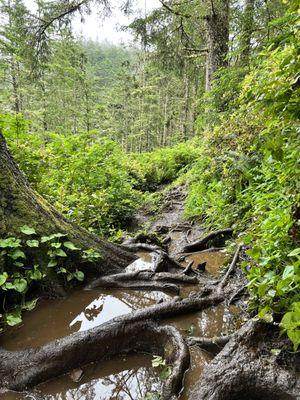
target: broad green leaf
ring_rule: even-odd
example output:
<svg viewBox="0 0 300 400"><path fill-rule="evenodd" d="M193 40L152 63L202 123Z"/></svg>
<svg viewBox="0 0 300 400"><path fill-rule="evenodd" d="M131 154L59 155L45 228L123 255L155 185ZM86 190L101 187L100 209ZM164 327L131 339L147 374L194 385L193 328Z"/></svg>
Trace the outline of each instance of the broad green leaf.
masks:
<svg viewBox="0 0 300 400"><path fill-rule="evenodd" d="M21 227L20 226L20 230L23 234L27 235L31 235L36 234L36 233L35 229L26 225L25 225Z"/></svg>
<svg viewBox="0 0 300 400"><path fill-rule="evenodd" d="M295 352L297 351L300 344L300 329L298 328L299 329L289 330L287 332L289 338L292 342L294 346L294 350Z"/></svg>
<svg viewBox="0 0 300 400"><path fill-rule="evenodd" d="M290 257L292 257L299 256L300 254L300 248L297 248L295 249L287 255Z"/></svg>
<svg viewBox="0 0 300 400"><path fill-rule="evenodd" d="M3 288L11 290L11 289L15 289L14 284L11 282L6 282L3 287Z"/></svg>
<svg viewBox="0 0 300 400"><path fill-rule="evenodd" d="M10 257L14 260L16 260L20 258L26 258L25 254L24 253L24 252L19 249L17 249L13 250L13 251L9 253L9 257Z"/></svg>
<svg viewBox="0 0 300 400"><path fill-rule="evenodd" d="M13 264L18 267L23 267L24 265L24 263L16 261L13 263Z"/></svg>
<svg viewBox="0 0 300 400"><path fill-rule="evenodd" d="M6 281L8 277L8 276L7 272L2 272L4 273L0 274L0 286L2 286Z"/></svg>
<svg viewBox="0 0 300 400"><path fill-rule="evenodd" d="M51 247L58 249L61 247L61 243L59 242L53 242L55 243L51 243Z"/></svg>
<svg viewBox="0 0 300 400"><path fill-rule="evenodd" d="M16 291L23 293L27 288L27 281L23 278L18 278L13 281L13 285Z"/></svg>
<svg viewBox="0 0 300 400"><path fill-rule="evenodd" d="M289 276L294 274L294 269L293 265L289 265L287 266L286 266L283 273L282 278L285 279Z"/></svg>
<svg viewBox="0 0 300 400"><path fill-rule="evenodd" d="M48 264L48 267L51 267L49 268L57 266L57 261L53 259L54 260L50 260Z"/></svg>
<svg viewBox="0 0 300 400"><path fill-rule="evenodd" d="M44 243L52 240L53 239L49 236L42 236L41 239L41 243Z"/></svg>
<svg viewBox="0 0 300 400"><path fill-rule="evenodd" d="M83 281L84 279L84 273L82 271L76 270L73 275L74 275L75 278L79 281Z"/></svg>
<svg viewBox="0 0 300 400"><path fill-rule="evenodd" d="M35 265L33 270L30 270L26 271L26 276L31 280L41 280L43 276L42 272L38 269L40 267L37 265Z"/></svg>
<svg viewBox="0 0 300 400"><path fill-rule="evenodd" d="M37 302L38 299L33 299L33 300L25 302L23 306L22 305L22 309L29 311L33 310L36 306Z"/></svg>
<svg viewBox="0 0 300 400"><path fill-rule="evenodd" d="M57 233L50 235L51 238L54 239L52 238L57 238L66 237L67 235L68 234Z"/></svg>
<svg viewBox="0 0 300 400"><path fill-rule="evenodd" d="M75 244L69 241L67 241L63 243L64 247L65 247L71 250L80 250L80 248L78 248L74 245Z"/></svg>
<svg viewBox="0 0 300 400"><path fill-rule="evenodd" d="M29 247L34 248L38 248L39 246L39 241L37 240L27 240L26 243Z"/></svg>
<svg viewBox="0 0 300 400"><path fill-rule="evenodd" d="M54 252L55 255L61 257L67 257L67 254L63 251L65 250L60 249L56 249Z"/></svg>
<svg viewBox="0 0 300 400"><path fill-rule="evenodd" d="M6 323L10 326L14 326L22 322L21 313L19 310L16 310L16 311L9 313L8 312L5 316Z"/></svg>
<svg viewBox="0 0 300 400"><path fill-rule="evenodd" d="M21 240L13 237L11 237L4 239L0 239L0 248L16 248L20 247L21 244Z"/></svg>

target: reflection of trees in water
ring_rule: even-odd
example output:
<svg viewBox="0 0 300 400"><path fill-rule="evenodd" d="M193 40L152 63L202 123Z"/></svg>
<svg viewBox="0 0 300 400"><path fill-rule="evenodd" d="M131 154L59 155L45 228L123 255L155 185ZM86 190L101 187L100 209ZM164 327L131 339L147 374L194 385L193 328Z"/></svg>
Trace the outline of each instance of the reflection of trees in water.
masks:
<svg viewBox="0 0 300 400"><path fill-rule="evenodd" d="M113 295L132 309L135 310L143 308L157 303L161 299L167 300L171 298L163 292L153 291L145 292L136 291L132 290L131 292L113 293Z"/></svg>
<svg viewBox="0 0 300 400"><path fill-rule="evenodd" d="M114 388L111 392L110 400L142 400L145 396L147 392L157 392L160 387L160 380L153 370L144 368L138 370L134 370L124 371L121 373L116 375L112 375L104 379L103 384L109 385Z"/></svg>
<svg viewBox="0 0 300 400"><path fill-rule="evenodd" d="M103 309L103 304L102 304L99 306L95 305L95 304L90 307L89 307L84 310L84 314L87 320L91 321L95 319L100 313Z"/></svg>
<svg viewBox="0 0 300 400"><path fill-rule="evenodd" d="M161 382L157 374L151 368L134 369L123 371L117 374L113 374L101 379L95 379L81 385L75 389L71 389L63 393L44 396L45 400L142 400L148 392L155 393L159 392L161 386Z"/></svg>

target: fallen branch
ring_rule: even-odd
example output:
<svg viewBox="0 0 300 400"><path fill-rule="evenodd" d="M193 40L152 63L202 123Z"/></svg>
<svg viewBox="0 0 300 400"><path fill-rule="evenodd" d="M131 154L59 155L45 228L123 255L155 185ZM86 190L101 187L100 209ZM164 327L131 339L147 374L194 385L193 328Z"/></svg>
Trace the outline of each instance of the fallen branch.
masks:
<svg viewBox="0 0 300 400"><path fill-rule="evenodd" d="M130 244L122 244L118 246L127 251L134 252L134 253L142 251L151 252L156 252L161 251L161 248L159 246L147 244L145 243L134 243Z"/></svg>

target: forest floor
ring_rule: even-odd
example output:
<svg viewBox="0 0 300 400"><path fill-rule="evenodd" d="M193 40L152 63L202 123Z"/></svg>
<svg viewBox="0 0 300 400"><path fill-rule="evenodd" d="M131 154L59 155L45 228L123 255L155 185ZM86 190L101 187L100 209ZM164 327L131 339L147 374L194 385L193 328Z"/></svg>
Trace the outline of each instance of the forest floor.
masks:
<svg viewBox="0 0 300 400"><path fill-rule="evenodd" d="M108 320L85 331L64 335L33 349L1 349L0 387L14 391L23 392L24 397L4 397L5 399L46 398L35 387L40 384L92 362L103 361L125 354L136 353L148 353L161 356L170 368L168 376L162 383L161 393L158 398L164 400L225 400L258 399L271 400L299 399L300 387L296 355L283 350L290 348L287 339L279 338L277 326L251 320L245 309L247 297L246 278L240 267L240 262L247 259L243 246L237 245L231 229L226 227L221 231L206 233L196 221L187 221L184 217L185 186L161 189L159 205L155 208L146 206L137 213L129 227L120 247L136 254L139 258L122 272L96 278L85 288L91 290L110 290L108 298L116 288L120 292L133 289L142 293L138 307L122 315L112 314ZM148 292L162 293L149 306L144 302ZM227 253L224 245L229 239L236 251ZM205 365L200 364L199 349L207 355ZM238 312L238 320L231 324L235 317L230 308L234 304ZM226 313L230 320L230 329L223 330ZM172 296L162 297L164 291ZM94 320L90 310L88 318Z"/></svg>

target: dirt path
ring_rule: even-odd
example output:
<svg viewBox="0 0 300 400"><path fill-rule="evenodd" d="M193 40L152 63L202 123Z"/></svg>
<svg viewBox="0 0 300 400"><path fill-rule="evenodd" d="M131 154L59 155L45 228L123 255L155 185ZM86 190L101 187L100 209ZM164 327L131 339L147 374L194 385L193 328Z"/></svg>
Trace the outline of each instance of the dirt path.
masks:
<svg viewBox="0 0 300 400"><path fill-rule="evenodd" d="M236 251L227 262L225 253L221 249L227 238L232 236L232 231L227 229L205 235L199 225L185 220L183 214L185 187L181 186L164 192L160 210L156 215L145 210L141 211L135 220L135 229L122 245L125 250L142 256L132 269L132 264L122 272L100 277L89 284L89 288L111 290L112 288L170 292L173 296L159 300L156 304L136 310L82 332L77 332L36 348L17 351L0 350L0 388L16 390L30 390L39 384L68 372L90 362L102 361L126 354L147 352L153 355L160 355L170 367L171 374L162 384L160 399L165 400L186 399L190 400L291 399L299 399L300 384L296 368L297 355L271 351L289 346L287 340L278 338L278 327L251 321L244 324L240 329L225 336L211 337L188 328L184 335L175 323L176 319L210 310L214 314L219 306L226 307L239 300L243 304L246 280L238 264L245 257L243 247L236 245ZM203 349L211 354L205 370L198 368L197 359L193 355L196 349ZM189 367L191 353L192 359L193 380L188 393L180 395L185 374ZM138 231L147 224L147 231ZM203 314L197 314L197 318L204 318ZM227 266L220 270L220 264ZM40 398L33 392L34 398Z"/></svg>

